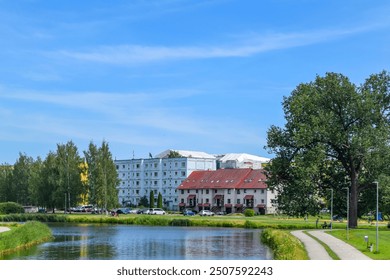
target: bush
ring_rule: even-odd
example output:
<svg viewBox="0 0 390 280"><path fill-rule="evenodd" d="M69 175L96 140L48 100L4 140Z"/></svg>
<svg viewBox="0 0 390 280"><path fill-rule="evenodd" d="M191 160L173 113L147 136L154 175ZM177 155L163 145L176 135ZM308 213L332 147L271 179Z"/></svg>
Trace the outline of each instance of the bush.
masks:
<svg viewBox="0 0 390 280"><path fill-rule="evenodd" d="M244 215L247 217L253 217L255 215L255 211L252 209L247 209L244 211Z"/></svg>
<svg viewBox="0 0 390 280"><path fill-rule="evenodd" d="M19 213L23 213L25 212L23 207L19 204L14 202L3 202L5 203L0 203L0 214L8 214Z"/></svg>

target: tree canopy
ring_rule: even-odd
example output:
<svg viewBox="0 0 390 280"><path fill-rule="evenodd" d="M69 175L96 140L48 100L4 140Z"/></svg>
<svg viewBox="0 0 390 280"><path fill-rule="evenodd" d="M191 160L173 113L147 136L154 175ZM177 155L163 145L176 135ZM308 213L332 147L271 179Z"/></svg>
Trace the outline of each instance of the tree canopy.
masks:
<svg viewBox="0 0 390 280"><path fill-rule="evenodd" d="M99 207L110 208L118 206L118 197L117 188L119 181L115 165L107 142L103 141L100 148L91 142L87 151L84 151L84 158L80 156L78 149L72 141L69 141L65 144L57 144L57 150L49 152L44 160L38 158L35 160L20 152L18 159L14 165L4 164L0 166L0 202L12 201L17 202L23 205L35 205L52 209L62 209L66 210L74 206L81 204L92 204Z"/></svg>
<svg viewBox="0 0 390 280"><path fill-rule="evenodd" d="M286 122L284 127L271 126L268 132L267 149L276 156L268 167L269 185L277 189L279 194L277 200L279 209L293 215L300 215L318 212L321 200L332 188L337 195L346 197L347 191L350 196L350 217L349 224L352 228L357 226L359 196L364 189L373 188L373 182L379 179L381 174L390 174L387 162L390 157L389 146L390 124L390 75L384 71L378 74L372 75L360 86L353 84L345 75L334 73L328 73L323 77L317 76L313 82L303 83L297 86L290 96L284 98L283 106Z"/></svg>

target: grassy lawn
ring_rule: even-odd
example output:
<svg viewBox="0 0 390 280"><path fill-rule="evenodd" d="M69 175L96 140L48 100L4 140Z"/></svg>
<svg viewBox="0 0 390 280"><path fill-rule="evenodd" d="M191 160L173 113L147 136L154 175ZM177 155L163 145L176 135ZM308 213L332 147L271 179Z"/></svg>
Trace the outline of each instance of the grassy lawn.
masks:
<svg viewBox="0 0 390 280"><path fill-rule="evenodd" d="M390 260L390 230L383 230L383 226L379 232L379 240L378 245L379 253L376 253L376 231L375 227L364 229L353 229L349 231L349 241L346 237L346 230L335 230L331 232L332 235L348 243L356 248L368 256L373 259L382 260ZM364 239L367 235L369 239L369 243L373 243L373 253L367 248L367 244Z"/></svg>

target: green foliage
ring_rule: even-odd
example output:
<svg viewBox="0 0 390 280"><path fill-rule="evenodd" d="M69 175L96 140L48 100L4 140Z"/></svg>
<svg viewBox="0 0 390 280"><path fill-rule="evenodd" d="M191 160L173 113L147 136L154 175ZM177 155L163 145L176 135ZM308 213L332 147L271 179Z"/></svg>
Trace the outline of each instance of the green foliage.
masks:
<svg viewBox="0 0 390 280"><path fill-rule="evenodd" d="M142 196L144 197L141 197L139 204L139 206L145 207L149 207L149 203L148 199L146 195Z"/></svg>
<svg viewBox="0 0 390 280"><path fill-rule="evenodd" d="M261 239L263 243L268 245L273 251L275 260L307 260L308 256L306 251L302 243L296 238L286 231L279 230L273 229L264 229L262 232Z"/></svg>
<svg viewBox="0 0 390 280"><path fill-rule="evenodd" d="M246 217L253 217L255 215L255 211L252 209L245 209L244 214Z"/></svg>
<svg viewBox="0 0 390 280"><path fill-rule="evenodd" d="M154 191L150 191L149 202L149 208L154 208L155 206L155 204Z"/></svg>
<svg viewBox="0 0 390 280"><path fill-rule="evenodd" d="M4 203L0 203L0 214L5 214L20 213L24 213L24 209L20 204L13 202L6 202Z"/></svg>
<svg viewBox="0 0 390 280"><path fill-rule="evenodd" d="M9 231L1 233L0 246L0 255L6 254L12 252L35 245L46 241L52 238L52 233L48 226L40 222L34 221L29 221L22 225L18 225L17 227L13 228Z"/></svg>
<svg viewBox="0 0 390 280"><path fill-rule="evenodd" d="M168 155L168 158L180 158L182 157L180 153L176 151L171 150Z"/></svg>
<svg viewBox="0 0 390 280"><path fill-rule="evenodd" d="M372 182L378 179L381 174L390 174L390 169L388 163L390 159L390 148L388 142L388 136L390 132L390 125L388 111L390 104L390 75L386 72L370 76L360 88L351 83L348 78L340 74L332 73L327 73L325 77L316 77L315 81L297 86L290 96L284 98L283 107L285 113L286 125L282 128L273 126L268 130L267 149L276 156L267 167L269 186L278 191L277 203L280 210L291 215L298 216L317 213L322 199L331 187L337 193L344 193L343 188L348 187L350 192L350 218L349 222L351 227L357 226L357 211L359 194L363 189L372 186Z"/></svg>
<svg viewBox="0 0 390 280"><path fill-rule="evenodd" d="M160 192L158 193L157 208L163 208L163 201L162 194Z"/></svg>

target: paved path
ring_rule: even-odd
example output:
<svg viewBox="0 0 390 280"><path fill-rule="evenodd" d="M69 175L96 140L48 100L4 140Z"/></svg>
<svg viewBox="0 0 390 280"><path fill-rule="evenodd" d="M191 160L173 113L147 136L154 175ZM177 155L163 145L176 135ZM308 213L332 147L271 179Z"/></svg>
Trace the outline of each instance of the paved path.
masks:
<svg viewBox="0 0 390 280"><path fill-rule="evenodd" d="M10 230L8 227L6 227L0 226L0 233L3 232Z"/></svg>
<svg viewBox="0 0 390 280"><path fill-rule="evenodd" d="M302 230L299 230L295 231L290 232L301 241L304 245L307 251L308 255L311 260L332 260L332 259L321 244L311 237L303 232Z"/></svg>
<svg viewBox="0 0 390 280"><path fill-rule="evenodd" d="M309 233L323 242L328 245L333 252L338 255L341 260L372 260L370 258L352 246L339 239L334 237L329 234L325 233L324 230L311 230L313 231L308 231ZM301 231L293 231L292 234L302 241L308 253L310 259L315 260L322 260L331 259L321 244L311 237Z"/></svg>

